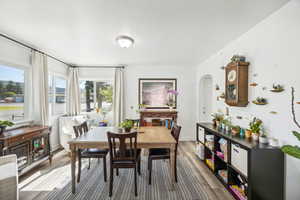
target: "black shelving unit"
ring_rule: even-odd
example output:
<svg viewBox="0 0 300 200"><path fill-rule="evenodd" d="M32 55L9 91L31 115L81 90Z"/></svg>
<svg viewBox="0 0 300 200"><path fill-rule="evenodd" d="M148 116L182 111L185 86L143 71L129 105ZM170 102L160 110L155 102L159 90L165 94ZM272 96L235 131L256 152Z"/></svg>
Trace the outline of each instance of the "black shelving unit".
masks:
<svg viewBox="0 0 300 200"><path fill-rule="evenodd" d="M231 188L232 185L236 185L240 186L243 185L247 200L284 200L284 155L279 148L273 147L250 140L233 136L231 134L214 127L212 123L197 123L196 128L196 134L197 142L201 143L205 147L204 158L203 162L212 172L224 186L233 196L236 199L240 200L240 199ZM227 141L227 160L218 155L216 151L221 151L220 146L218 142L221 138ZM214 139L214 144L212 149L206 145L206 135L213 135ZM223 173L227 173L227 181L222 178L217 172L221 169ZM206 159L212 159L214 168L212 168L206 164ZM203 139L199 138L199 128L204 129Z"/></svg>

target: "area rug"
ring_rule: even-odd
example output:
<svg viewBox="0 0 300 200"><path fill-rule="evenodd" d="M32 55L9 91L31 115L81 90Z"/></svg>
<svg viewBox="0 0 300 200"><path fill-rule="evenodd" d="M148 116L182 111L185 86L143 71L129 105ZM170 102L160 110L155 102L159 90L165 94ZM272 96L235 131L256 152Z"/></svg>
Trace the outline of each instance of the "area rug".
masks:
<svg viewBox="0 0 300 200"><path fill-rule="evenodd" d="M153 161L152 181L152 185L148 185L148 174L146 157L142 156L142 165L141 174L138 178L138 196L135 198L134 191L134 173L132 169L120 169L119 176L114 176L113 196L109 198L109 175L107 182L104 182L102 164L102 162L98 163L95 159L90 170L84 168L82 172L80 184L76 184L76 194L72 194L71 189L71 183L69 182L63 187L59 189L56 188L49 193L45 199L50 200L104 200L108 199L123 200L131 200L135 199L146 200L181 200L185 199L194 200L205 200L209 199L209 194L205 193L209 187L207 183L196 168L193 165L188 158L179 155L177 164L178 176L178 183L175 184L174 190L171 189L171 185L169 173L169 161Z"/></svg>

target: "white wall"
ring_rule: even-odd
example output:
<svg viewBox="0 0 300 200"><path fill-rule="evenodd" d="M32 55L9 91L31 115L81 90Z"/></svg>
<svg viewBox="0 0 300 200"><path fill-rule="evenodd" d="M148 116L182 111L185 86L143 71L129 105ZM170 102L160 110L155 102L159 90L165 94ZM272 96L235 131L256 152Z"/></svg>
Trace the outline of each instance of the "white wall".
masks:
<svg viewBox="0 0 300 200"><path fill-rule="evenodd" d="M182 127L181 140L193 140L195 137L195 123L196 115L195 111L196 103L195 95L196 91L196 82L195 78L196 68L192 66L161 66L157 65L155 66L149 65L151 66L145 65L147 66L130 66L126 67L125 78L125 91L126 95L125 100L125 108L126 118L137 118L136 110L138 105L138 78L177 78L177 86L179 93L177 100L178 102L178 122ZM133 105L134 109L130 109Z"/></svg>
<svg viewBox="0 0 300 200"><path fill-rule="evenodd" d="M245 108L230 107L230 113L233 117L234 123L246 127L248 123L247 117L255 116L262 119L270 137L275 137L280 139L281 143L299 144L296 139L291 133L292 130L298 130L292 121L291 110L291 86L294 86L296 90L296 101L300 101L300 74L299 59L300 53L299 49L300 43L300 1L293 0L250 30L239 38L228 45L216 54L209 58L198 66L197 80L198 84L201 77L206 74L212 74L215 86L217 84L221 87L220 91L214 91L213 111L220 109L224 111L226 106L223 101L216 101L216 97L224 91L225 77L224 71L220 68L228 63L232 55L239 53L245 55L250 64L249 82L254 82L258 83L258 87L250 87L249 94L249 100L250 102L259 95L268 99L269 104L265 106L258 106L251 103ZM287 156L287 178L286 191L288 200L300 200L300 190L297 188L300 184L300 161ZM273 83L279 83L284 85L287 90L282 93L273 93L269 92ZM296 105L296 113L300 121L300 105ZM237 114L244 116L243 120L236 119ZM269 112L274 111L279 113L275 115ZM263 91L262 87L267 87L267 90ZM198 102L201 94L198 93Z"/></svg>

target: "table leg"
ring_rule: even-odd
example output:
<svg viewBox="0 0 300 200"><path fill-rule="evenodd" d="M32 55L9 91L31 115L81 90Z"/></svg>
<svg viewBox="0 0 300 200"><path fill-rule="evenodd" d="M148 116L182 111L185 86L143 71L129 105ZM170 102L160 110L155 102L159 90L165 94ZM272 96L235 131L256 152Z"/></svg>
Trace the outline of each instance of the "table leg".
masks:
<svg viewBox="0 0 300 200"><path fill-rule="evenodd" d="M170 169L171 185L171 189L174 190L175 184L175 166L176 168L175 163L176 165L175 160L175 144L172 144L170 147Z"/></svg>
<svg viewBox="0 0 300 200"><path fill-rule="evenodd" d="M76 172L75 174L76 166L76 149L75 145L71 145L70 147L71 151L71 172L72 188L72 193L75 194L76 188Z"/></svg>

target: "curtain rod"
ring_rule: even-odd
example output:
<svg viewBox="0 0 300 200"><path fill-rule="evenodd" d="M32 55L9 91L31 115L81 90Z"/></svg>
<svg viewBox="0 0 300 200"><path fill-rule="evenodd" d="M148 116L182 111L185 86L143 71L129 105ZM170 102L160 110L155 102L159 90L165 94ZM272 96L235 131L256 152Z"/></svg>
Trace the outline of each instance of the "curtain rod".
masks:
<svg viewBox="0 0 300 200"><path fill-rule="evenodd" d="M83 68L119 68L123 69L126 67L122 65L123 66L119 65L121 66L74 66L72 67Z"/></svg>
<svg viewBox="0 0 300 200"><path fill-rule="evenodd" d="M30 49L36 51L45 55L57 61L69 66L70 64L67 63L59 59L44 52L35 48L24 43L10 37L1 33L0 32L0 36L16 43L20 45Z"/></svg>

